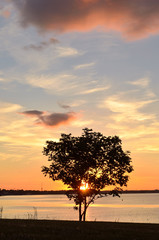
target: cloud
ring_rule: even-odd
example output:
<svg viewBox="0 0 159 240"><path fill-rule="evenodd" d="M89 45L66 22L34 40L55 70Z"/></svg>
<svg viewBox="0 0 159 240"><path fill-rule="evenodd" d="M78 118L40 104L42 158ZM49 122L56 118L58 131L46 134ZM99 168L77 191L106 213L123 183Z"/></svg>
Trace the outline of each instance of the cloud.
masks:
<svg viewBox="0 0 159 240"><path fill-rule="evenodd" d="M0 82L5 82L5 79L4 74L1 70L0 72Z"/></svg>
<svg viewBox="0 0 159 240"><path fill-rule="evenodd" d="M137 151L150 152L157 152L158 154L159 150L159 147L157 146L147 144L146 146L139 147L138 146Z"/></svg>
<svg viewBox="0 0 159 240"><path fill-rule="evenodd" d="M19 11L22 25L26 27L30 25L33 25L44 31L48 30L52 30L61 32L74 31L86 31L91 30L100 26L104 29L109 31L110 30L121 32L124 37L130 40L135 39L139 39L150 35L159 33L159 2L155 0L119 0L117 1L111 0L46 0L12 0L16 6Z"/></svg>
<svg viewBox="0 0 159 240"><path fill-rule="evenodd" d="M77 49L69 47L57 47L56 49L56 53L58 57L67 57L72 56L81 55L84 53L80 53Z"/></svg>
<svg viewBox="0 0 159 240"><path fill-rule="evenodd" d="M132 89L122 92L114 93L113 95L107 96L99 107L105 108L106 114L107 112L107 117L105 118L106 122L105 127L114 134L119 135L122 139L126 139L128 145L129 145L128 149L132 150L133 152L140 151L148 152L155 151L159 151L158 144L158 129L159 125L158 120L158 99L154 93L151 90L149 85L150 81L148 78L143 78L132 82L128 82Z"/></svg>
<svg viewBox="0 0 159 240"><path fill-rule="evenodd" d="M99 107L106 108L111 112L113 113L111 117L116 122L122 122L130 124L131 121L134 122L156 121L156 114L152 114L150 109L152 105L150 104L155 104L159 101L155 94L152 91L149 85L150 83L150 79L146 77L130 82L126 82L129 84L134 87L133 88L133 89L122 92L120 92L111 96L107 97ZM144 110L147 109L146 111Z"/></svg>
<svg viewBox="0 0 159 240"><path fill-rule="evenodd" d="M68 110L72 108L81 107L81 105L82 105L86 104L86 100L78 99L77 99L73 101L68 103L58 102L58 104L61 108L65 109L69 109Z"/></svg>
<svg viewBox="0 0 159 240"><path fill-rule="evenodd" d="M3 10L5 11L0 11L0 15L6 18L8 18L10 16L10 12L7 10Z"/></svg>
<svg viewBox="0 0 159 240"><path fill-rule="evenodd" d="M50 45L59 43L59 40L55 39L56 38L51 38L49 41L45 42L46 41L41 42L37 45L38 44L32 44L25 46L24 47L25 50L34 50L39 51L44 49L50 46Z"/></svg>
<svg viewBox="0 0 159 240"><path fill-rule="evenodd" d="M111 87L109 86L105 86L107 87L102 86L104 87L98 87L86 90L85 90L81 92L78 93L82 95L89 94L90 94L103 91L107 90Z"/></svg>
<svg viewBox="0 0 159 240"><path fill-rule="evenodd" d="M93 126L91 125L95 122L92 120L81 120L83 119L74 121L72 125L76 127L80 127Z"/></svg>
<svg viewBox="0 0 159 240"><path fill-rule="evenodd" d="M78 100L77 100L74 102L68 105L70 105L70 107L78 107L87 103L85 102L87 101L80 99Z"/></svg>
<svg viewBox="0 0 159 240"><path fill-rule="evenodd" d="M0 82L4 82L5 81L3 73L0 71Z"/></svg>
<svg viewBox="0 0 159 240"><path fill-rule="evenodd" d="M57 57L61 58L65 57L69 57L73 56L82 55L83 53L78 51L77 49L69 47L65 47L57 46L56 47L54 50L54 55ZM22 48L25 50L30 50L41 51L45 49L49 46L53 44L55 44L59 43L59 41L55 39L54 38L54 42L53 43L53 38L50 43L50 41L48 42L42 42L37 45L38 44L33 44L27 45Z"/></svg>
<svg viewBox="0 0 159 240"><path fill-rule="evenodd" d="M17 111L21 109L22 107L21 106L17 104L13 104L5 102L0 102L0 110L1 114L4 113L9 113Z"/></svg>
<svg viewBox="0 0 159 240"><path fill-rule="evenodd" d="M81 64L74 67L75 70L82 69L89 68L95 65L95 62L90 62L92 63Z"/></svg>
<svg viewBox="0 0 159 240"><path fill-rule="evenodd" d="M31 111L26 111L19 113L29 117L34 117L36 118L35 123L37 125L42 125L48 127L55 127L61 125L66 125L68 124L75 119L75 113L71 112L65 113L51 113L35 110L29 110Z"/></svg>
<svg viewBox="0 0 159 240"><path fill-rule="evenodd" d="M72 90L74 91L78 86L79 85L77 80L78 80L76 76L74 75L62 73L57 75L51 76L47 76L43 75L39 76L31 75L26 78L28 83L33 86L42 88L47 90L47 91L59 93L57 92L63 92L68 90L69 88L69 91Z"/></svg>
<svg viewBox="0 0 159 240"><path fill-rule="evenodd" d="M129 84L137 86L144 88L148 87L150 82L149 78L145 77L147 78L142 78L132 82L128 82Z"/></svg>
<svg viewBox="0 0 159 240"><path fill-rule="evenodd" d="M22 114L33 117L42 115L44 112L36 110L31 110L29 111L25 111L22 113L20 114Z"/></svg>
<svg viewBox="0 0 159 240"><path fill-rule="evenodd" d="M136 81L126 82L129 84L137 88L138 88L139 93L142 88L145 93L144 95L148 98L150 99L150 98L154 99L155 98L156 100L156 96L155 94L152 90L150 86L150 79L148 77L144 77L144 78L137 79ZM141 96L141 93L140 94Z"/></svg>
<svg viewBox="0 0 159 240"><path fill-rule="evenodd" d="M59 138L59 130L54 128L54 132L50 131L50 128L41 128L43 127L37 125L36 128L26 117L22 117L19 113L18 115L17 112L22 112L24 108L24 107L19 105L7 102L0 102L0 110L1 108L0 120L1 124L0 125L0 136L1 152L5 154L10 154L10 156L16 155L20 153L21 151L21 161L23 160L23 156L34 155L33 152L36 153L33 151L39 151L43 145L46 140L47 139L51 139L53 138L56 142ZM39 115L44 112L34 110L36 111L25 111L31 116L27 116L37 119L39 118L35 114Z"/></svg>
<svg viewBox="0 0 159 240"><path fill-rule="evenodd" d="M60 102L58 102L58 104L61 108L65 109L69 109L71 107L68 105L64 104Z"/></svg>
<svg viewBox="0 0 159 240"><path fill-rule="evenodd" d="M143 108L152 103L156 102L156 100L144 100L146 101L139 99L141 100L134 100L122 99L120 94L118 95L111 96L106 99L104 104L107 109L108 109L115 114L111 117L117 122L120 122L125 121L130 123L130 121L142 121L155 119L155 115L153 114L142 113L141 110Z"/></svg>
<svg viewBox="0 0 159 240"><path fill-rule="evenodd" d="M44 75L46 74L38 75L30 75L26 76L26 82L30 85L34 87L42 88L50 94L56 94L62 95L66 93L72 96L79 95L95 94L95 93L104 91L110 89L110 83L106 83L107 80L100 79L101 83L97 84L98 82L91 77L93 76L89 76L89 74L85 76L78 76L68 71L55 75ZM69 104L70 108L71 107L73 106Z"/></svg>
<svg viewBox="0 0 159 240"><path fill-rule="evenodd" d="M6 4L8 3L4 0L1 0L0 5L0 16L5 17L3 18L8 18L10 16L11 12L11 5L10 4Z"/></svg>

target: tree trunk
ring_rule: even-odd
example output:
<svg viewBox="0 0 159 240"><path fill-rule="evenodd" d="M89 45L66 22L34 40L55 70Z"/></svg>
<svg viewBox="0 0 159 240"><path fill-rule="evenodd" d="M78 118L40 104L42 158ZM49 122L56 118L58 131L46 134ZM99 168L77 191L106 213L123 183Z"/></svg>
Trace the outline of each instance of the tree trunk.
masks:
<svg viewBox="0 0 159 240"><path fill-rule="evenodd" d="M83 221L82 220L81 207L81 201L79 204L79 221Z"/></svg>
<svg viewBox="0 0 159 240"><path fill-rule="evenodd" d="M85 195L84 200L84 205L83 218L84 223L86 219L86 210L87 200Z"/></svg>

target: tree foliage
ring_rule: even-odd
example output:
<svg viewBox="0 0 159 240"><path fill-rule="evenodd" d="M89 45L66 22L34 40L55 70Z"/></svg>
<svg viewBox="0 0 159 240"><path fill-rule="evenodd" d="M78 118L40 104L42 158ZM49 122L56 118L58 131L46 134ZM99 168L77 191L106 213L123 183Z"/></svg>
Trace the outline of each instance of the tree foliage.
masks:
<svg viewBox="0 0 159 240"><path fill-rule="evenodd" d="M42 166L42 172L46 175L44 176L48 175L53 181L60 180L65 184L71 189L67 194L70 199L74 199L75 203L79 208L79 220L85 220L86 211L90 203L94 202L95 199L103 196L100 191L106 187L110 186L114 186L115 190L111 191L110 194L117 195L118 193L119 187L127 186L128 178L127 174L133 171L133 168L131 164L130 152L124 152L122 148L122 142L118 136L109 136L107 137L98 132L93 132L92 129L85 128L82 135L78 137L75 137L70 134L61 134L60 142L48 141L46 142L46 146L44 149L43 154L47 156L50 163L50 167ZM89 188L85 191L81 191L80 188L82 182L88 183ZM84 207L83 214L81 211L81 206L83 202Z"/></svg>

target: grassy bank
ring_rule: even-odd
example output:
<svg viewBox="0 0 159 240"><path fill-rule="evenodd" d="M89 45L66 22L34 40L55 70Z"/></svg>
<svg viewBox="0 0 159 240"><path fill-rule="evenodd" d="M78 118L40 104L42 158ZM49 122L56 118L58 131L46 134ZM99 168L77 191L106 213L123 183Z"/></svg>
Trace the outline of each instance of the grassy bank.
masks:
<svg viewBox="0 0 159 240"><path fill-rule="evenodd" d="M22 220L16 219L12 220L4 219L0 219L0 240L100 240L159 240L159 224L147 224L125 223L118 223L96 222L89 222L81 223L74 221L65 221L43 220Z"/></svg>

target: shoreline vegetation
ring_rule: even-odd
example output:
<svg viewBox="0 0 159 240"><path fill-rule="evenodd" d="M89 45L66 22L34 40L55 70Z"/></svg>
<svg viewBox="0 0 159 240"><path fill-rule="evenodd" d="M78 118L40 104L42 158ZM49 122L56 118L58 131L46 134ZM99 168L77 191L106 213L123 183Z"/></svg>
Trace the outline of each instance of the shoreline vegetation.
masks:
<svg viewBox="0 0 159 240"><path fill-rule="evenodd" d="M154 240L158 240L159 232L159 224L135 223L128 223L106 222L84 222L70 221L48 220L32 220L10 219L0 219L0 240L45 240L49 239L60 240L75 240L73 239L79 240L83 239L88 240L106 240L104 239L113 240L150 240L148 239Z"/></svg>
<svg viewBox="0 0 159 240"><path fill-rule="evenodd" d="M67 190L50 191L44 190L45 191L35 190L22 190L24 189L18 190L13 190L15 189L8 190L4 189L0 189L0 196L17 195L46 195L51 194L55 195L66 194ZM122 191L123 194L142 193L159 193L159 190L157 189L155 190L128 190ZM104 193L109 193L109 191L101 191L101 193L106 194Z"/></svg>

